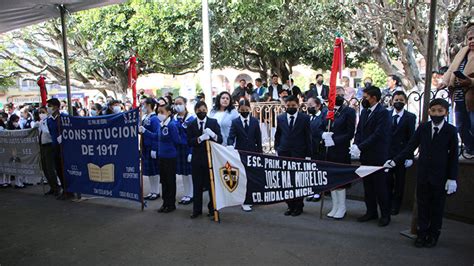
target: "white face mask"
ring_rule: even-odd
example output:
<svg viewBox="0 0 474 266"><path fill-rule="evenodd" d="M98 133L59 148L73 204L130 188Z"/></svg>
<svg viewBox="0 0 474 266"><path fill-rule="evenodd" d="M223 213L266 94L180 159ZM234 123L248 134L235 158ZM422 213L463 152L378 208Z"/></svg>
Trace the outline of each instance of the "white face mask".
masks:
<svg viewBox="0 0 474 266"><path fill-rule="evenodd" d="M119 106L114 106L113 108L113 112L116 114L121 112L121 107Z"/></svg>
<svg viewBox="0 0 474 266"><path fill-rule="evenodd" d="M92 109L90 111L90 116L97 116L97 111Z"/></svg>
<svg viewBox="0 0 474 266"><path fill-rule="evenodd" d="M146 106L142 106L142 113L147 114L148 112Z"/></svg>
<svg viewBox="0 0 474 266"><path fill-rule="evenodd" d="M19 125L19 123L18 122L14 122L13 125L16 129Z"/></svg>
<svg viewBox="0 0 474 266"><path fill-rule="evenodd" d="M158 114L157 116L160 121L162 122L166 120L167 116L163 114Z"/></svg>
<svg viewBox="0 0 474 266"><path fill-rule="evenodd" d="M47 110L48 114L52 114L54 112L52 107L49 107L48 105Z"/></svg>
<svg viewBox="0 0 474 266"><path fill-rule="evenodd" d="M185 106L181 104L177 105L176 104L174 108L176 112L181 113L185 111Z"/></svg>
<svg viewBox="0 0 474 266"><path fill-rule="evenodd" d="M40 120L42 120L46 119L48 115L43 113L41 113L39 114Z"/></svg>

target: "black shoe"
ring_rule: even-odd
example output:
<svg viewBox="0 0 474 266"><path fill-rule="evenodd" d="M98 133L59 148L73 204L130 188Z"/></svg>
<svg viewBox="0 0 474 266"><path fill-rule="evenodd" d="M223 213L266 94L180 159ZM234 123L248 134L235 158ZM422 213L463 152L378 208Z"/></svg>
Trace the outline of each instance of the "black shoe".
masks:
<svg viewBox="0 0 474 266"><path fill-rule="evenodd" d="M152 193L147 194L149 195L144 196L144 198L142 199L147 200L152 196Z"/></svg>
<svg viewBox="0 0 474 266"><path fill-rule="evenodd" d="M165 207L165 210L164 208L163 213L169 213L177 209L176 208L175 206L167 206L169 207Z"/></svg>
<svg viewBox="0 0 474 266"><path fill-rule="evenodd" d="M16 185L15 186L14 185L15 189L21 189L27 187L24 185L20 186Z"/></svg>
<svg viewBox="0 0 474 266"><path fill-rule="evenodd" d="M291 216L295 217L300 215L304 212L303 211L302 209L298 209L294 211L293 211L291 215Z"/></svg>
<svg viewBox="0 0 474 266"><path fill-rule="evenodd" d="M426 238L424 237L420 237L418 236L415 241L414 243L415 247L420 248L425 246L426 242Z"/></svg>
<svg viewBox="0 0 474 266"><path fill-rule="evenodd" d="M321 196L319 197L314 197L312 198L312 202L319 202L321 200Z"/></svg>
<svg viewBox="0 0 474 266"><path fill-rule="evenodd" d="M380 218L378 222L378 226L383 227L387 226L388 224L389 226L390 221L390 217L384 217Z"/></svg>
<svg viewBox="0 0 474 266"><path fill-rule="evenodd" d="M293 210L289 209L287 209L284 214L286 216L291 216L293 212Z"/></svg>
<svg viewBox="0 0 474 266"><path fill-rule="evenodd" d="M56 192L52 190L47 191L49 192L44 193L45 197L47 195L52 195Z"/></svg>
<svg viewBox="0 0 474 266"><path fill-rule="evenodd" d="M190 217L192 219L194 219L202 215L202 212L195 213L193 212Z"/></svg>
<svg viewBox="0 0 474 266"><path fill-rule="evenodd" d="M183 201L182 205L183 204L184 205L188 205L193 202L193 198L189 198L188 200Z"/></svg>
<svg viewBox="0 0 474 266"><path fill-rule="evenodd" d="M391 211L391 215L395 215L394 216L399 214L399 209L392 209Z"/></svg>
<svg viewBox="0 0 474 266"><path fill-rule="evenodd" d="M161 207L157 210L158 213L162 213L166 211L164 210L168 207L163 206Z"/></svg>
<svg viewBox="0 0 474 266"><path fill-rule="evenodd" d="M158 194L153 193L153 194L148 197L148 200L155 200L159 198L161 196Z"/></svg>
<svg viewBox="0 0 474 266"><path fill-rule="evenodd" d="M357 219L358 222L366 222L368 221L377 219L379 217L376 215L366 214L362 216Z"/></svg>
<svg viewBox="0 0 474 266"><path fill-rule="evenodd" d="M426 236L425 243L425 247L430 248L435 247L437 244L438 239L437 237L429 236L427 238Z"/></svg>

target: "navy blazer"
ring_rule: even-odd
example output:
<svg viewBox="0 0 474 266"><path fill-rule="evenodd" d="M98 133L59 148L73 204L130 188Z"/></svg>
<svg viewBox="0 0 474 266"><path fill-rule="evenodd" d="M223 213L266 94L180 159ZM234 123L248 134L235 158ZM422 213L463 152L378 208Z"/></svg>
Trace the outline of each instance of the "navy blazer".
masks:
<svg viewBox="0 0 474 266"><path fill-rule="evenodd" d="M328 99L329 93L329 86L323 84L322 86L321 95L318 94L317 90L316 85L311 89L305 92L305 96L306 100L310 98L315 98L319 96L323 99L326 100Z"/></svg>
<svg viewBox="0 0 474 266"><path fill-rule="evenodd" d="M388 160L389 155L391 132L391 116L388 110L379 103L369 117L367 117L367 109L363 109L361 113L355 136L354 144L356 144L361 151L360 160L362 164L373 165L383 165Z"/></svg>
<svg viewBox="0 0 474 266"><path fill-rule="evenodd" d="M248 120L248 129L245 131L244 126L240 116L232 120L229 136L227 140L227 145L235 145L235 149L239 150L255 152L262 153L262 138L259 123L257 119L249 115Z"/></svg>
<svg viewBox="0 0 474 266"><path fill-rule="evenodd" d="M290 132L288 117L286 112L277 116L277 126L275 136L275 148L279 153L284 152L291 153L291 156L299 158L311 157L312 153L311 131L310 124L310 120L309 116L303 113L299 112L296 119L293 128Z"/></svg>
<svg viewBox="0 0 474 266"><path fill-rule="evenodd" d="M406 148L397 156L393 159L397 164L401 164L406 159L419 147L419 155L417 169L417 182L423 184L428 183L439 186L444 186L447 179L457 179L458 173L458 140L457 131L455 127L445 121L436 139L432 140L432 126L431 121L423 123L419 126L410 140Z"/></svg>
<svg viewBox="0 0 474 266"><path fill-rule="evenodd" d="M207 163L207 156L206 143L204 142L198 143L198 139L202 134L199 129L198 120L199 119L195 119L188 125L187 132L188 145L193 148L192 164L199 163ZM219 125L216 119L214 119L207 117L206 124L205 122L204 128L210 128L217 136L217 143L221 144L223 141ZM215 141L212 138L211 141Z"/></svg>
<svg viewBox="0 0 474 266"><path fill-rule="evenodd" d="M312 137L312 151L314 155L318 154L320 150L322 137L322 133L325 131L323 124L324 124L326 119L327 113L322 110L319 116L314 116L314 120L312 115L310 115L310 125Z"/></svg>
<svg viewBox="0 0 474 266"><path fill-rule="evenodd" d="M326 159L332 162L346 163L350 164L351 158L349 152L351 141L354 137L355 129L356 117L356 113L354 109L350 107L342 105L335 113L335 118L331 125L330 131L334 133L332 136L335 146L329 147L328 152ZM328 122L326 119L323 125L325 130L327 131Z"/></svg>
<svg viewBox="0 0 474 266"><path fill-rule="evenodd" d="M389 155L391 159L392 158L397 155L407 146L410 139L413 135L415 131L416 121L416 116L412 113L405 110L403 115L400 119L396 128L393 122L393 112L391 122L392 131L391 129L392 135ZM409 159L413 159L413 154L407 158Z"/></svg>

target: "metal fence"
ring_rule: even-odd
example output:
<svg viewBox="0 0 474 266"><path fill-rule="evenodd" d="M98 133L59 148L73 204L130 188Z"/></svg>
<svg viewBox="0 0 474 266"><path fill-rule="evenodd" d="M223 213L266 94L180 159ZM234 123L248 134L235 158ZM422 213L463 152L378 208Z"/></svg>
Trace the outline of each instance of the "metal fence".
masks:
<svg viewBox="0 0 474 266"><path fill-rule="evenodd" d="M260 126L262 133L262 143L264 152L269 153L275 153L274 144L274 136L277 124L277 116L285 112L285 108L283 104L279 102L253 102L251 104L253 116L257 118L260 122ZM422 116L423 108L422 109L424 92L414 91L407 93L408 101L404 109L417 115L417 122L419 123ZM449 123L454 124L454 110L452 101L447 90L430 91L430 99L439 98L447 100L450 104L449 113L447 119ZM357 122L360 114L361 107L360 109L362 99L352 98L349 100L345 100L346 104L355 109L357 116ZM390 107L391 96L389 95L381 99L381 103L386 106ZM465 155L461 141L460 143L460 155L466 159L474 159ZM300 111L307 112L306 102L301 103Z"/></svg>

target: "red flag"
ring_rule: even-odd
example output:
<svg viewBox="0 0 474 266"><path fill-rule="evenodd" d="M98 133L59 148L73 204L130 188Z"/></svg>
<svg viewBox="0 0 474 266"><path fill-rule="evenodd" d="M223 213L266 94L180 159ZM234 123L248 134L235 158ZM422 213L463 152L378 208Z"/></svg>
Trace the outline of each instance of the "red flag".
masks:
<svg viewBox="0 0 474 266"><path fill-rule="evenodd" d="M44 76L40 76L37 81L37 84L40 88L41 101L41 105L44 106L46 105L47 97L47 91L45 82L45 78Z"/></svg>
<svg viewBox="0 0 474 266"><path fill-rule="evenodd" d="M131 56L129 60L128 77L128 87L132 89L132 96L133 100L132 107L135 108L137 107L137 101L136 96L137 98L136 89L137 73L136 66L137 60L135 56Z"/></svg>
<svg viewBox="0 0 474 266"><path fill-rule="evenodd" d="M336 90L337 74L342 75L342 71L344 63L344 52L343 45L344 43L342 37L337 37L335 41L334 47L333 60L331 70L330 83L330 87L328 99L328 108L327 119L334 121L334 110L336 94Z"/></svg>

